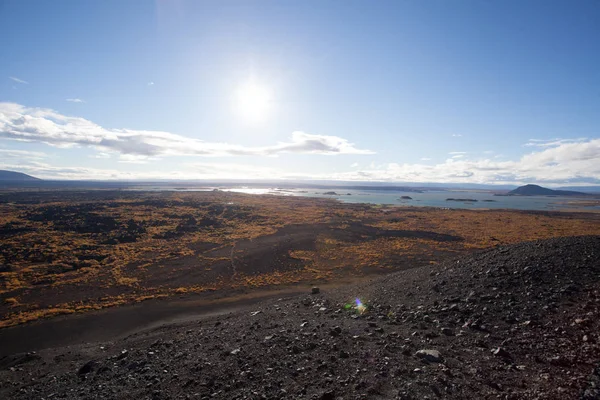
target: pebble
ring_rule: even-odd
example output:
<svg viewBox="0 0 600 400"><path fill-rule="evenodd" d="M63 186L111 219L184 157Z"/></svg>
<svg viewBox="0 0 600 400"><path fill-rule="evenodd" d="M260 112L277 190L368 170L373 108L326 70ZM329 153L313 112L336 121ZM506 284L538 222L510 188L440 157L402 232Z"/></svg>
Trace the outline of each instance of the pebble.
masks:
<svg viewBox="0 0 600 400"><path fill-rule="evenodd" d="M425 360L425 361L438 363L442 362L442 357L439 351L430 349L423 349L418 351L417 351L415 355L420 358Z"/></svg>

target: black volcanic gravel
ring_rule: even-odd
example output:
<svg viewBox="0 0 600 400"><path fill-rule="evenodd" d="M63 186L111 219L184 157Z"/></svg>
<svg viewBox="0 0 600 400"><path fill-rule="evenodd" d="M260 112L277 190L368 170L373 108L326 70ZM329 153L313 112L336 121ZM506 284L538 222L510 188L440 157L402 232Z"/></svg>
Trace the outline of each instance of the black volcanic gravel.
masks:
<svg viewBox="0 0 600 400"><path fill-rule="evenodd" d="M21 354L0 359L0 398L7 399L179 399L600 399L600 236L564 238L499 247L445 263L404 271L366 283L310 294L262 303L249 311L158 328L108 343L45 350L35 354ZM368 307L362 315L346 307L358 298Z"/></svg>

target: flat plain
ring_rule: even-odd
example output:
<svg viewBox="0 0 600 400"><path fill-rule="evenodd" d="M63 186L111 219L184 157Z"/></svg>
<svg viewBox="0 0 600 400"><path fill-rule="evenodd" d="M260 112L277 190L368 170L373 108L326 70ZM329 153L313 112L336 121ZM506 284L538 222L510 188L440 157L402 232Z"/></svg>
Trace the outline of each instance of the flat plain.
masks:
<svg viewBox="0 0 600 400"><path fill-rule="evenodd" d="M0 327L7 327L43 318L89 311L155 299L159 301L195 297L212 300L277 290L354 282L379 275L441 262L473 251L530 240L569 236L600 234L600 214L588 212L534 212L503 210L469 210L416 207L390 207L360 204L344 204L328 199L259 195L222 192L158 192L92 190L88 191L0 192Z"/></svg>

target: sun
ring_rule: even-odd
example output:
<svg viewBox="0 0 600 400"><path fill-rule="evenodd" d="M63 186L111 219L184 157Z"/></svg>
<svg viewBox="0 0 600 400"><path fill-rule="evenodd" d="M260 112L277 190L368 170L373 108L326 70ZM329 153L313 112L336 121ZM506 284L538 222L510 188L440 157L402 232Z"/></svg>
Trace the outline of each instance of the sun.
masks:
<svg viewBox="0 0 600 400"><path fill-rule="evenodd" d="M250 81L240 86L236 92L234 107L239 116L245 120L253 123L266 121L272 109L272 97L268 88L254 81Z"/></svg>

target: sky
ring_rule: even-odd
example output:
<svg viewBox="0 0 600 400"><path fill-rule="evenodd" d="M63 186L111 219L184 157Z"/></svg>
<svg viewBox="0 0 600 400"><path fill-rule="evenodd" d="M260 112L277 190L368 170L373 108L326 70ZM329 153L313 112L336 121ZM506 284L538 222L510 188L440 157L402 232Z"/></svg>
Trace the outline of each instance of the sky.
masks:
<svg viewBox="0 0 600 400"><path fill-rule="evenodd" d="M158 179L262 179L505 184L583 185L600 183L600 4L598 0L558 0L354 1L350 0L262 1L105 0L101 1L0 0L0 167L50 179L147 180Z"/></svg>

